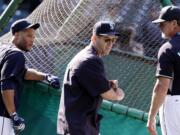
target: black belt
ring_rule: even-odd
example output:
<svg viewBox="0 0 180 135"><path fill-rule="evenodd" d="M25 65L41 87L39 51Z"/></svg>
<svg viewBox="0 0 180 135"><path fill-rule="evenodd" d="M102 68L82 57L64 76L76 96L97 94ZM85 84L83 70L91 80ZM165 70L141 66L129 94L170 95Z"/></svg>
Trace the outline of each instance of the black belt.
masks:
<svg viewBox="0 0 180 135"><path fill-rule="evenodd" d="M10 117L8 114L0 114L1 117L11 118Z"/></svg>
<svg viewBox="0 0 180 135"><path fill-rule="evenodd" d="M168 90L167 95L171 95L172 96L176 95L180 95L180 92L172 92Z"/></svg>

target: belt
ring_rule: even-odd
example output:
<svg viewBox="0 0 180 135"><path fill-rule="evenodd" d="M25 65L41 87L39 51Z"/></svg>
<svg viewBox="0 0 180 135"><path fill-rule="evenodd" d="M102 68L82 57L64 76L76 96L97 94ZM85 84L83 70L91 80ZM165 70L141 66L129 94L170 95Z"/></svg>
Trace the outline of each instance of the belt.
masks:
<svg viewBox="0 0 180 135"><path fill-rule="evenodd" d="M8 114L0 114L1 117L11 118L10 117Z"/></svg>
<svg viewBox="0 0 180 135"><path fill-rule="evenodd" d="M171 95L172 96L176 95L180 95L180 91L168 89L167 95Z"/></svg>
<svg viewBox="0 0 180 135"><path fill-rule="evenodd" d="M180 93L175 92L177 93L171 92L168 91L167 95L175 96L176 95L180 95Z"/></svg>

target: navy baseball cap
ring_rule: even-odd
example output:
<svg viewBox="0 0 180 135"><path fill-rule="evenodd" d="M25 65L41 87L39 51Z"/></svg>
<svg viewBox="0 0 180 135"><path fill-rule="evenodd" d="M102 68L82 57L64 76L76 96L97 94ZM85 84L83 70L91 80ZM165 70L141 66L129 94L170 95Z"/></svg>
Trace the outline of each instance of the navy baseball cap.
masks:
<svg viewBox="0 0 180 135"><path fill-rule="evenodd" d="M35 29L35 30L39 28L40 26L40 24L38 23L33 24L29 22L25 19L22 19L18 20L11 25L11 30L13 35L17 32L30 28Z"/></svg>
<svg viewBox="0 0 180 135"><path fill-rule="evenodd" d="M160 14L158 18L159 19L157 19L151 22L154 23L159 23L167 21L180 20L180 8L176 6L170 5L172 6L167 6L162 8L160 12Z"/></svg>
<svg viewBox="0 0 180 135"><path fill-rule="evenodd" d="M115 23L114 23L110 21L100 21L96 23L93 28L93 34L97 35L108 36L112 35L119 36L120 36L120 33L116 32L115 27Z"/></svg>

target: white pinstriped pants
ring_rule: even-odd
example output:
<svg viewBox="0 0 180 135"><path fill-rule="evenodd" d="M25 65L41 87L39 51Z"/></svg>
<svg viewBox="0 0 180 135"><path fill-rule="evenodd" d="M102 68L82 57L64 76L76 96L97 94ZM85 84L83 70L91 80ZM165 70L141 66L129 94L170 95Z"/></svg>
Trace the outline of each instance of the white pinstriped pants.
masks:
<svg viewBox="0 0 180 135"><path fill-rule="evenodd" d="M180 135L180 95L176 96L175 94L175 96L167 95L164 103L161 107L159 111L160 121L161 125L162 135Z"/></svg>
<svg viewBox="0 0 180 135"><path fill-rule="evenodd" d="M12 125L12 123L10 119L5 117L0 116L0 135L15 135L14 132Z"/></svg>

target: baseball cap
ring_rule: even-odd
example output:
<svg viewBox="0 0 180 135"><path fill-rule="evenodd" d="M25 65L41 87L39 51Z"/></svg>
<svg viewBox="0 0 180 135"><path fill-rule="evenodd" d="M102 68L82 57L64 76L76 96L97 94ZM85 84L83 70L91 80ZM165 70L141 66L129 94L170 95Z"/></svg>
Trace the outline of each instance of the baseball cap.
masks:
<svg viewBox="0 0 180 135"><path fill-rule="evenodd" d="M110 21L100 21L96 23L93 28L93 34L105 36L111 35L120 36L120 33L116 32L115 27L115 23L114 23Z"/></svg>
<svg viewBox="0 0 180 135"><path fill-rule="evenodd" d="M16 31L17 32L30 28L36 29L35 30L40 27L40 24L38 23L33 24L29 22L25 19L22 19L18 20L11 25L11 30L13 35L14 35Z"/></svg>
<svg viewBox="0 0 180 135"><path fill-rule="evenodd" d="M167 6L161 9L160 14L158 18L159 19L157 19L151 22L154 23L158 23L168 21L176 20L180 20L180 8L176 6L170 5L172 6Z"/></svg>

